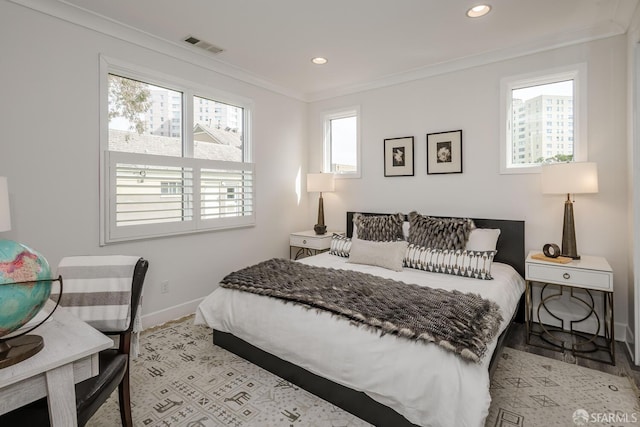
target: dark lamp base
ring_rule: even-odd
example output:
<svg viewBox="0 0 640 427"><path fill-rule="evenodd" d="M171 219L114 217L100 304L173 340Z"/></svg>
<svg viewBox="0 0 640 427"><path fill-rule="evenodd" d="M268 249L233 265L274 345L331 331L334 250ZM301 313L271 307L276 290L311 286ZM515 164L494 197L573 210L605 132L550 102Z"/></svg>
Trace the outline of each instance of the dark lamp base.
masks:
<svg viewBox="0 0 640 427"><path fill-rule="evenodd" d="M37 335L24 335L15 338L4 340L0 340L0 369L11 366L29 358L37 353L44 348L44 342L42 337Z"/></svg>
<svg viewBox="0 0 640 427"><path fill-rule="evenodd" d="M577 246L575 233L574 218L573 205L568 194L566 202L565 200L562 242L561 255L575 260L580 259L577 250Z"/></svg>
<svg viewBox="0 0 640 427"><path fill-rule="evenodd" d="M314 227L314 230L317 235L322 235L326 234L327 226L325 225L316 224Z"/></svg>

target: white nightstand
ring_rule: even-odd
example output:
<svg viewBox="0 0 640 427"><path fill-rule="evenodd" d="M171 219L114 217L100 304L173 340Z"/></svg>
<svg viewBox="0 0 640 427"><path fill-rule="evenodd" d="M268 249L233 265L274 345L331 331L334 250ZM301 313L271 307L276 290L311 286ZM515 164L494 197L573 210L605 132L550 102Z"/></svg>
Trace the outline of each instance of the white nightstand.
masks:
<svg viewBox="0 0 640 427"><path fill-rule="evenodd" d="M290 234L290 258L294 259L298 259L301 257L309 256L324 252L330 249L331 239L333 234L343 234L343 232L328 231L322 235L317 235L314 230L306 230L308 231L295 232ZM293 248L298 248L295 256L291 257L291 252Z"/></svg>
<svg viewBox="0 0 640 427"><path fill-rule="evenodd" d="M582 255L580 259L564 264L531 258L540 251L533 251L527 255L525 270L526 288L525 292L527 344L564 351L565 348L570 349L574 355L615 364L615 349L613 303L613 271L604 257ZM567 321L554 314L547 304L551 301L562 297L563 292L568 287L571 297L585 308L583 317ZM553 317L560 325L550 325L539 322L533 322L533 282L541 283L540 300L536 308L536 317L539 318L540 313L545 313ZM603 310L600 315L595 309L593 291L602 292ZM585 332L575 329L589 319L595 323L594 331ZM588 354L604 353L610 357L610 361L588 356Z"/></svg>

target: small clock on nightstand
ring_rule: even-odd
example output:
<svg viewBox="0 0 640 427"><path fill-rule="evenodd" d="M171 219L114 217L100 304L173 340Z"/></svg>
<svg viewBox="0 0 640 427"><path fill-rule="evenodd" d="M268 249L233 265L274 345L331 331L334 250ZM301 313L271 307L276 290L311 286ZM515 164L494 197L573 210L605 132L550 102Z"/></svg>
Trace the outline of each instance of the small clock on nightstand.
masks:
<svg viewBox="0 0 640 427"><path fill-rule="evenodd" d="M317 235L314 230L306 230L308 231L295 232L290 234L290 258L298 260L297 259L308 256L315 255L319 253L324 252L330 249L332 234L345 234L342 232L335 232L329 231L322 235ZM297 249L295 256L292 256L292 249Z"/></svg>

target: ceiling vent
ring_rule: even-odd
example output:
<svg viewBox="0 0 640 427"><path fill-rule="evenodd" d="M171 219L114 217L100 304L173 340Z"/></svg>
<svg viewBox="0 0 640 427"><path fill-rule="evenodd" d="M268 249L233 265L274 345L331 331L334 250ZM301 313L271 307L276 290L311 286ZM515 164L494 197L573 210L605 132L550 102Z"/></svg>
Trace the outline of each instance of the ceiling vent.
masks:
<svg viewBox="0 0 640 427"><path fill-rule="evenodd" d="M192 36L187 37L183 40L190 44L207 51L214 54L218 54L224 50L212 44Z"/></svg>

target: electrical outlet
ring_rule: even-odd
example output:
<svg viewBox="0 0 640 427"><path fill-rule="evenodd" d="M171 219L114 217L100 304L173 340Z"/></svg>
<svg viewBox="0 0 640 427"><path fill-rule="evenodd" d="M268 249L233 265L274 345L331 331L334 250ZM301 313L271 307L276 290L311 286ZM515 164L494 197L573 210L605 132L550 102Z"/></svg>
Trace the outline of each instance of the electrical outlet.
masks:
<svg viewBox="0 0 640 427"><path fill-rule="evenodd" d="M169 281L167 280L163 281L162 281L160 285L160 289L161 293L168 293L169 291Z"/></svg>

